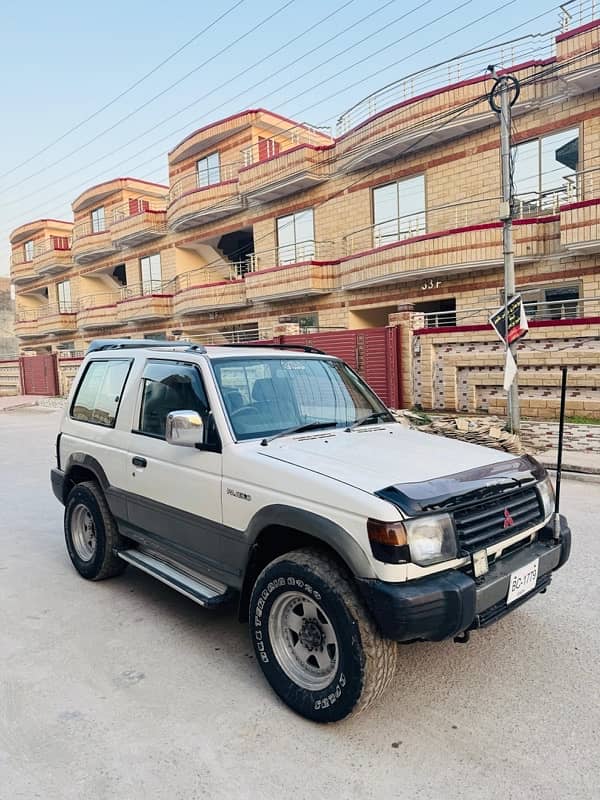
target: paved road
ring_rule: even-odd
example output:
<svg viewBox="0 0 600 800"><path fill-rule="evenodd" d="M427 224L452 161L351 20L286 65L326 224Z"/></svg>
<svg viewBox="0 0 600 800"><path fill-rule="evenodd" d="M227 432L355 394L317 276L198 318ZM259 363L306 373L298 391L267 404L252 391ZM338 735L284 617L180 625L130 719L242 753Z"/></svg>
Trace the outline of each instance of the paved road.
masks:
<svg viewBox="0 0 600 800"><path fill-rule="evenodd" d="M120 578L96 584L84 582L70 566L62 542L61 509L49 491L48 477L58 413L36 409L0 414L0 799L105 800L283 798L322 800L493 798L540 799L600 798L600 667L600 602L597 588L600 565L600 486L571 482L564 485L564 501L576 536L573 558L548 591L465 646L448 643L403 647L402 668L387 699L366 715L334 726L320 727L299 719L276 699L265 683L252 656L248 635L229 611L206 612L145 575L131 570Z"/></svg>

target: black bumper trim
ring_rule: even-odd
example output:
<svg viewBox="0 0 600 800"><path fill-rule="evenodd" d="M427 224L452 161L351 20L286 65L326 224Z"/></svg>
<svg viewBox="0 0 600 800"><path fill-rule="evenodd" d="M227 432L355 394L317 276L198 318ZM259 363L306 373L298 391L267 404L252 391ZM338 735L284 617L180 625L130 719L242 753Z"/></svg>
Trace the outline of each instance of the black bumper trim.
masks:
<svg viewBox="0 0 600 800"><path fill-rule="evenodd" d="M473 578L460 570L449 570L421 579L398 584L375 580L359 579L357 582L366 603L376 621L383 636L401 642L416 640L438 641L455 636L466 630L483 627L491 624L547 588L551 580L551 574L562 566L569 558L571 546L571 533L565 518L561 516L560 540L554 539L551 524L542 529L535 543L497 561L486 577L477 585ZM506 602L510 572L528 560L540 557L540 574L533 590L509 606Z"/></svg>

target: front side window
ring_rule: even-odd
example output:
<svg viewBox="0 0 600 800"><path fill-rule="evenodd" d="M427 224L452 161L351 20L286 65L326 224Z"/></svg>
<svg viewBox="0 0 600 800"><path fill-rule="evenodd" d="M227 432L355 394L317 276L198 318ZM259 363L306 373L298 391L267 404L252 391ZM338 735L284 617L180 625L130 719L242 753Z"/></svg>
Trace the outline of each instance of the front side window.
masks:
<svg viewBox="0 0 600 800"><path fill-rule="evenodd" d="M70 281L66 280L57 284L57 296L59 311L61 313L72 313L71 290Z"/></svg>
<svg viewBox="0 0 600 800"><path fill-rule="evenodd" d="M91 361L88 365L76 393L71 409L71 417L76 420L108 427L114 427L123 390L131 364L131 360L115 360Z"/></svg>
<svg viewBox="0 0 600 800"><path fill-rule="evenodd" d="M425 179L423 174L414 177L377 187L373 191L373 246L378 247L424 233L426 229L425 200Z"/></svg>
<svg viewBox="0 0 600 800"><path fill-rule="evenodd" d="M34 257L34 243L32 239L24 243L24 260L27 262L32 261Z"/></svg>
<svg viewBox="0 0 600 800"><path fill-rule="evenodd" d="M240 440L267 436L300 426L320 423L333 427L346 426L372 414L382 414L381 418L391 421L391 416L365 383L342 362L331 359L292 357L250 357L244 358L216 359L212 361L218 385L236 438Z"/></svg>
<svg viewBox="0 0 600 800"><path fill-rule="evenodd" d="M516 145L512 151L514 192L517 204L517 213L524 215L546 211L551 212L557 210L560 204L570 199L571 189L575 187L575 182L579 159L579 130L575 128Z"/></svg>
<svg viewBox="0 0 600 800"><path fill-rule="evenodd" d="M105 221L105 211L104 207L98 207L91 212L91 216L92 232L95 233L101 232L106 230Z"/></svg>
<svg viewBox="0 0 600 800"><path fill-rule="evenodd" d="M315 253L314 216L312 208L286 216L277 219L278 264L282 265L300 262L313 258Z"/></svg>
<svg viewBox="0 0 600 800"><path fill-rule="evenodd" d="M203 384L198 370L195 366L179 362L152 360L147 363L142 378L143 383L138 432L155 437L164 438L167 414L173 411L197 411L204 423L206 443L215 443L216 431Z"/></svg>
<svg viewBox="0 0 600 800"><path fill-rule="evenodd" d="M197 179L199 187L205 187L211 185L220 183L221 179L220 174L220 156L217 151L197 161Z"/></svg>
<svg viewBox="0 0 600 800"><path fill-rule="evenodd" d="M161 263L160 254L154 254L140 259L141 276L143 295L151 294L160 290L162 283Z"/></svg>

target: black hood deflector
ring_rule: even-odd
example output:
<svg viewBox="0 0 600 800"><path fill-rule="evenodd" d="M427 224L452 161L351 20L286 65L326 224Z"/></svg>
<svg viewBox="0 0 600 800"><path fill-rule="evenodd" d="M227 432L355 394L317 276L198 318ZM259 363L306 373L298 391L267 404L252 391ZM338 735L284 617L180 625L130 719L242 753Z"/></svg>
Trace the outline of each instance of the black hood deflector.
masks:
<svg viewBox="0 0 600 800"><path fill-rule="evenodd" d="M459 502L464 495L477 494L486 495L489 488L489 494L541 480L548 473L534 458L528 455L421 482L396 484L374 492L377 496L393 504L408 515L414 515L435 510L444 510L453 504L452 500Z"/></svg>

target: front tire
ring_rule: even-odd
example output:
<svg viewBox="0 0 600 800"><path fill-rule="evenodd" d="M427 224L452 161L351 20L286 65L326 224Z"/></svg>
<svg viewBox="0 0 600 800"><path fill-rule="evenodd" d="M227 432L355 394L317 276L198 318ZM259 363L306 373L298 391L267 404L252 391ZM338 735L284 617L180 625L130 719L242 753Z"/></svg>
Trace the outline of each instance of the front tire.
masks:
<svg viewBox="0 0 600 800"><path fill-rule="evenodd" d="M288 553L271 562L260 574L253 588L250 604L250 629L257 659L270 685L283 701L300 715L317 722L334 722L364 710L382 695L395 673L398 649L396 643L382 638L357 593L350 577L339 563L327 554L311 549L302 549Z"/></svg>
<svg viewBox="0 0 600 800"><path fill-rule="evenodd" d="M114 553L122 547L122 541L102 490L95 482L89 481L75 485L69 494L65 508L64 521L65 540L69 555L74 566L81 576L89 580L100 580L121 574L128 565Z"/></svg>

